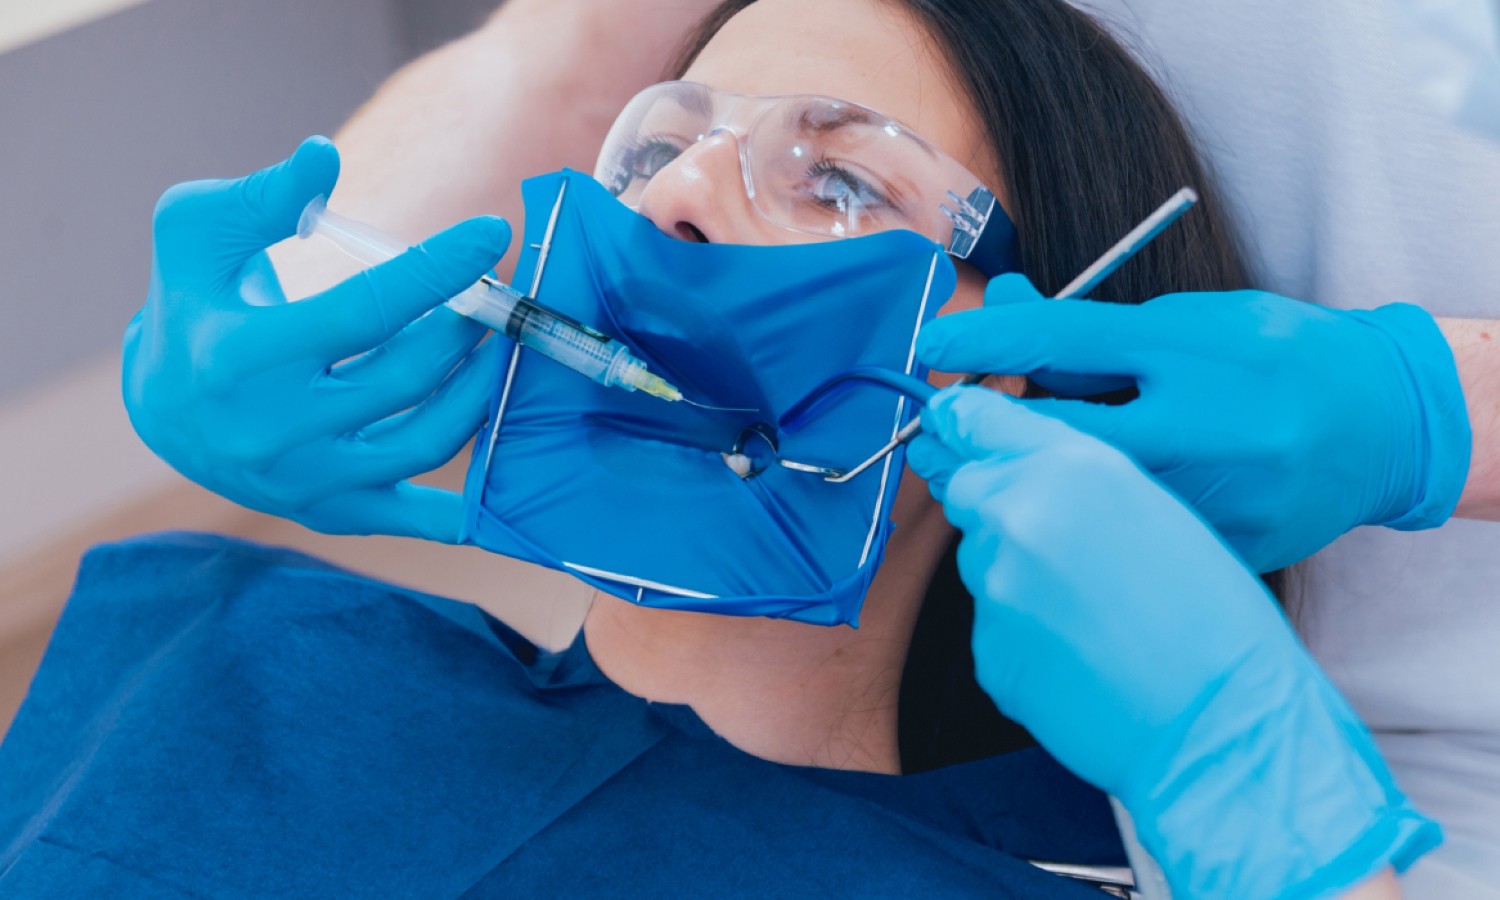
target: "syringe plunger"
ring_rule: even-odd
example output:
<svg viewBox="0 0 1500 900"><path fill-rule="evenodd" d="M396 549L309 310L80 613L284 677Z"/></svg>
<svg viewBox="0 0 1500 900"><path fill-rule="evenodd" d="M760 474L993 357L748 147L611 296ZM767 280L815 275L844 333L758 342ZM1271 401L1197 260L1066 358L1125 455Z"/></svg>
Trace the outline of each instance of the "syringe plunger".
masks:
<svg viewBox="0 0 1500 900"><path fill-rule="evenodd" d="M620 342L595 336L532 301L509 286L490 278L477 282L444 304L454 311L479 322L605 386L642 391L668 401L682 400L681 392L653 373ZM327 209L326 198L319 196L307 205L299 221L297 234L304 239L315 234L326 239L363 264L375 265L400 255L408 249L393 238L372 227Z"/></svg>

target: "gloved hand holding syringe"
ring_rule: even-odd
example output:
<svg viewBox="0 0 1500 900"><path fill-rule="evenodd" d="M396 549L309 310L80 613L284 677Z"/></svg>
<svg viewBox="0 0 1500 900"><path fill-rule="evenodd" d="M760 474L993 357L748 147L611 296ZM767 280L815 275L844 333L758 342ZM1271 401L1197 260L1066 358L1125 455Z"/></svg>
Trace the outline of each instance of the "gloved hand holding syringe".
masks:
<svg viewBox="0 0 1500 900"><path fill-rule="evenodd" d="M494 278L485 277L446 303L447 307L607 387L619 387L631 392L638 390L668 401L683 401L682 391L651 372L625 345L538 304L514 288ZM319 196L307 205L298 224L298 237L317 235L326 239L363 264L374 265L399 256L409 249L393 237L326 208L326 197Z"/></svg>

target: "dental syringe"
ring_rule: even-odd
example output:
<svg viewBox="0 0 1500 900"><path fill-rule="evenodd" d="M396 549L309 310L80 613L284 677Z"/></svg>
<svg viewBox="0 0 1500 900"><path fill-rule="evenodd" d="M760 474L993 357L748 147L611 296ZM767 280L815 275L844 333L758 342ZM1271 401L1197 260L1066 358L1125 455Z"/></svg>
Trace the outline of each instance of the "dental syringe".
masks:
<svg viewBox="0 0 1500 900"><path fill-rule="evenodd" d="M598 333L536 303L507 284L487 275L445 304L449 308L488 327L602 385L643 392L671 402L684 399L680 390L650 371L623 343ZM297 232L302 239L316 234L330 241L353 258L367 265L376 265L404 253L409 248L375 228L327 209L326 198L321 196L308 203L300 219Z"/></svg>

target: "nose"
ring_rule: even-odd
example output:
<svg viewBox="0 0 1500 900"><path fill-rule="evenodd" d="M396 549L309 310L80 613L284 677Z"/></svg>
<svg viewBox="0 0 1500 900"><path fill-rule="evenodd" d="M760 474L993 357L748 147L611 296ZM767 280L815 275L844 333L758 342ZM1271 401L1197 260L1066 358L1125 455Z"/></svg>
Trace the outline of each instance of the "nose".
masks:
<svg viewBox="0 0 1500 900"><path fill-rule="evenodd" d="M638 212L650 219L664 233L682 240L712 243L764 243L752 235L756 217L744 186L738 139L729 129L717 128L701 140L693 144L653 176L642 191L637 206Z"/></svg>

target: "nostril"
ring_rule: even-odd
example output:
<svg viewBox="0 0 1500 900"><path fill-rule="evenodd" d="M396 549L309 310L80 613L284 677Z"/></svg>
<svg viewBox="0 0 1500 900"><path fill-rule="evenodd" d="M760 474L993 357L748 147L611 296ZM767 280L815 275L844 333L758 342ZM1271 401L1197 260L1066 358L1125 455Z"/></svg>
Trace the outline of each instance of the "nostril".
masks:
<svg viewBox="0 0 1500 900"><path fill-rule="evenodd" d="M704 243L709 243L710 241L702 231L690 223L685 221L679 221L675 227L675 234L680 240Z"/></svg>

